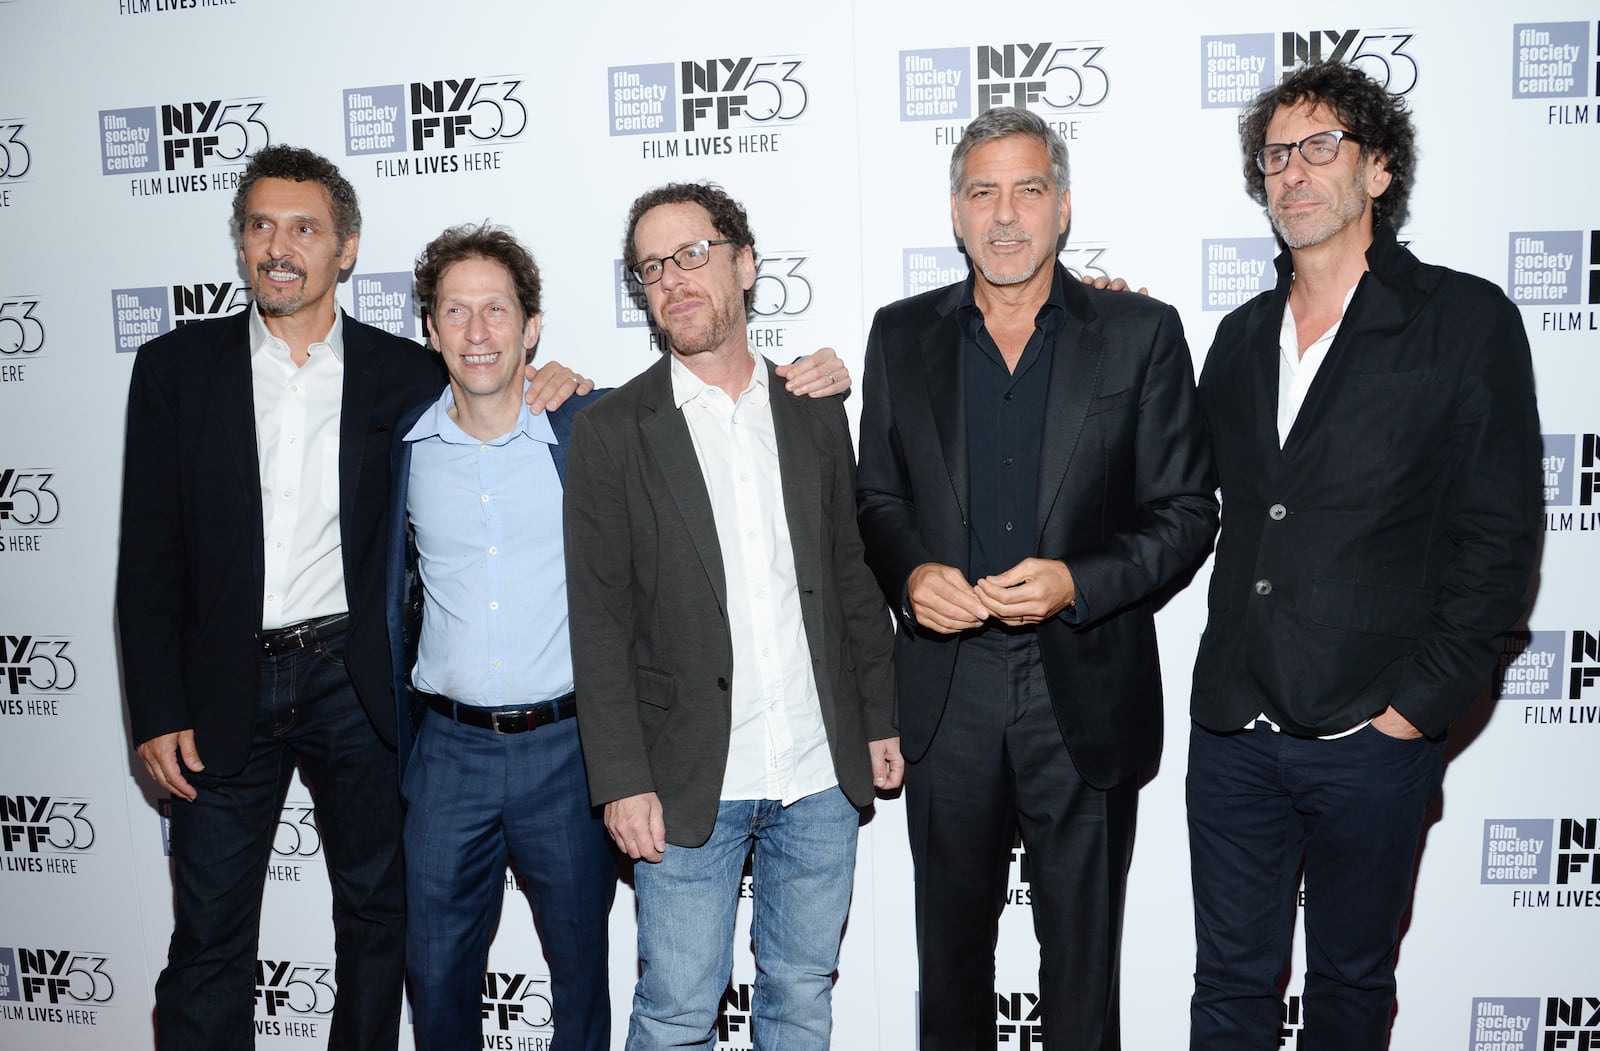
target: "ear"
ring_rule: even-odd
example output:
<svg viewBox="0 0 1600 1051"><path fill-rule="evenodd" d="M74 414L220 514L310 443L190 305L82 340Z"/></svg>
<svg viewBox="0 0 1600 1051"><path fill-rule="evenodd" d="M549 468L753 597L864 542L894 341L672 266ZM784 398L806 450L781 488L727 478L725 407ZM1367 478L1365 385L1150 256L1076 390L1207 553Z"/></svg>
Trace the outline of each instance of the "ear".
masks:
<svg viewBox="0 0 1600 1051"><path fill-rule="evenodd" d="M1366 188L1370 197L1374 199L1381 197L1391 184L1392 176L1387 166L1387 158L1385 154L1377 153L1368 158L1368 170L1366 178Z"/></svg>
<svg viewBox="0 0 1600 1051"><path fill-rule="evenodd" d="M434 315L430 312L427 317L425 322L426 332L430 349L436 352L440 352L440 342L434 320Z"/></svg>
<svg viewBox="0 0 1600 1051"><path fill-rule="evenodd" d="M1058 237L1067 231L1070 219L1070 190L1062 190L1060 200L1058 223Z"/></svg>
<svg viewBox="0 0 1600 1051"><path fill-rule="evenodd" d="M354 265L358 254L359 240L359 234L351 234L346 239L340 250L340 271L349 271Z"/></svg>
<svg viewBox="0 0 1600 1051"><path fill-rule="evenodd" d="M954 231L958 239L964 240L964 234L961 221L960 214L957 204L957 195L953 192L950 196L950 202L951 220Z"/></svg>
<svg viewBox="0 0 1600 1051"><path fill-rule="evenodd" d="M752 248L748 246L739 246L736 264L740 278L742 289L747 290L752 289L757 278L757 267Z"/></svg>
<svg viewBox="0 0 1600 1051"><path fill-rule="evenodd" d="M538 344L542 323L542 314L535 314L528 317L524 325L522 346L525 351L532 351Z"/></svg>

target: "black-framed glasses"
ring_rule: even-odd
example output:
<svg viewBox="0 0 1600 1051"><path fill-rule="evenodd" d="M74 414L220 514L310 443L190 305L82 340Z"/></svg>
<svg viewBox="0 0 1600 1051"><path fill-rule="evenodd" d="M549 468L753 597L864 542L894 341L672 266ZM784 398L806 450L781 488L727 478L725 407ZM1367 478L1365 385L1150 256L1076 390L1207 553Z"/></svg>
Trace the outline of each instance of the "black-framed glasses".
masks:
<svg viewBox="0 0 1600 1051"><path fill-rule="evenodd" d="M731 239L699 240L684 246L669 256L641 260L630 268L630 272L641 285L651 285L661 280L665 272L665 265L669 260L685 271L697 269L707 264L711 255L710 248L714 246L734 243Z"/></svg>
<svg viewBox="0 0 1600 1051"><path fill-rule="evenodd" d="M1268 143L1254 153L1254 160L1259 170L1266 176L1276 175L1287 167L1291 152L1297 149L1308 165L1320 166L1332 163L1338 155L1340 144L1345 139L1360 145L1364 140L1350 132L1336 129L1315 134L1293 143Z"/></svg>

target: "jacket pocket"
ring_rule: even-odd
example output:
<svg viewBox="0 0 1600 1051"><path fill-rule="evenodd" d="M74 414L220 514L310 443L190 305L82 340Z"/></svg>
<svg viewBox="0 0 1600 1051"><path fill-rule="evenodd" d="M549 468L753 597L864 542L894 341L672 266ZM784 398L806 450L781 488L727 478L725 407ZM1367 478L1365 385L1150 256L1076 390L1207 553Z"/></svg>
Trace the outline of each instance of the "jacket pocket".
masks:
<svg viewBox="0 0 1600 1051"><path fill-rule="evenodd" d="M1418 639L1424 631L1433 600L1432 592L1414 588L1318 578L1313 583L1309 614L1313 621L1326 626L1371 634Z"/></svg>
<svg viewBox="0 0 1600 1051"><path fill-rule="evenodd" d="M674 680L669 674L642 667L636 670L635 679L636 691L639 702L664 710L671 708L674 690Z"/></svg>

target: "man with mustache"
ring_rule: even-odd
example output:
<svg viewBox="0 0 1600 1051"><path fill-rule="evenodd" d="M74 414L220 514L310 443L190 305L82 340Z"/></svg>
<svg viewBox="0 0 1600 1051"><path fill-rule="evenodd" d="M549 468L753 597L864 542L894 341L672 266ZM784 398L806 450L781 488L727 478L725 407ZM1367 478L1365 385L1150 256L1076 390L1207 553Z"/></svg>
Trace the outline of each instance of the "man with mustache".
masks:
<svg viewBox="0 0 1600 1051"><path fill-rule="evenodd" d="M565 489L567 564L579 725L592 798L618 848L635 860L640 970L627 1042L630 1051L711 1046L720 998L730 978L735 918L745 860L751 858L756 973L753 1008L755 1046L817 1051L830 1047L832 983L852 889L860 808L900 782L902 764L891 718L890 629L882 600L864 564L855 520L852 447L841 399L794 399L777 395L777 371L748 345L746 325L758 268L745 209L715 185L671 184L642 195L630 210L623 259L643 289L667 351L656 364L576 417Z"/></svg>
<svg viewBox="0 0 1600 1051"><path fill-rule="evenodd" d="M966 281L884 307L873 322L866 355L858 499L867 558L900 622L895 641L898 725L906 758L907 817L915 872L922 1050L995 1048L994 950L1015 838L1019 831L1031 865L1032 910L1041 948L1039 1006L1050 1048L1120 1048L1119 947L1140 775L1152 766L1161 748L1161 688L1153 621L1155 594L1197 563L1214 533L1217 511L1188 352L1175 310L1146 296L1084 287L1055 260L1070 213L1066 144L1038 115L997 107L971 121L954 151L950 171L950 215L973 268Z"/></svg>
<svg viewBox="0 0 1600 1051"><path fill-rule="evenodd" d="M156 785L177 797L170 813L175 925L166 966L156 984L157 1047L201 1051L251 1047L260 901L286 787L296 764L312 798L332 889L337 993L328 1029L329 1049L391 1049L397 1044L403 964L404 900L390 657L384 622L384 575L392 429L404 409L437 394L445 378L436 357L416 344L359 323L337 309L334 290L356 261L361 221L355 190L331 162L307 150L277 144L253 155L234 197L233 233L255 294L254 306L228 317L184 326L141 347L130 379L117 602L124 680L133 740ZM553 362L531 375L530 404L552 408L590 384Z"/></svg>
<svg viewBox="0 0 1600 1051"><path fill-rule="evenodd" d="M1275 1048L1303 866L1306 946L1305 1037L1308 1048L1386 1048L1395 996L1395 954L1428 804L1441 787L1443 734L1489 681L1506 631L1522 616L1542 515L1541 443L1527 341L1518 309L1489 281L1419 262L1395 237L1406 214L1415 162L1415 132L1402 100L1352 66L1332 62L1303 66L1254 99L1239 120L1246 184L1283 244L1276 287L1227 315L1218 329L1198 386L1226 510L1210 587L1209 618L1194 670L1187 790L1197 947L1190 1044L1197 1051Z"/></svg>

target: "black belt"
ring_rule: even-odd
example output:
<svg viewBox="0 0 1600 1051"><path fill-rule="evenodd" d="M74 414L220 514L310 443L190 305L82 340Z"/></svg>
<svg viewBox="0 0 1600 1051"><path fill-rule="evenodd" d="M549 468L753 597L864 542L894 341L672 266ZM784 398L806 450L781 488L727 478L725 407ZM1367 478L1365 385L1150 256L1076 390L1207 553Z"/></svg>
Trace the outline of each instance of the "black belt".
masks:
<svg viewBox="0 0 1600 1051"><path fill-rule="evenodd" d="M412 693L434 711L461 724L492 730L498 734L511 734L530 731L576 715L575 694L570 692L564 696L518 709L491 709L457 702L447 697L414 689Z"/></svg>
<svg viewBox="0 0 1600 1051"><path fill-rule="evenodd" d="M262 653L266 656L275 656L296 651L344 632L350 623L347 612L292 624L279 629L262 632L259 637Z"/></svg>

